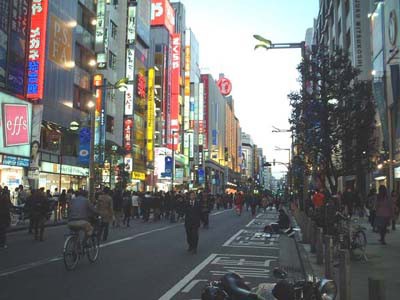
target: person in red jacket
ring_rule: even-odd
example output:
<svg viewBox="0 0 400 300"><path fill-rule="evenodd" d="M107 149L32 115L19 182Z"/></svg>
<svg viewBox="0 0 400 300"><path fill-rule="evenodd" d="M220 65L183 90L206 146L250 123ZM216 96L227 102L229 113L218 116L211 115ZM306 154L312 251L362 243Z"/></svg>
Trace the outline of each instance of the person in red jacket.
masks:
<svg viewBox="0 0 400 300"><path fill-rule="evenodd" d="M314 208L317 209L324 205L325 195L317 189L314 195L313 196L312 201L313 199Z"/></svg>
<svg viewBox="0 0 400 300"><path fill-rule="evenodd" d="M236 195L235 200L235 202L236 210L239 216L241 216L243 207L244 201L243 193L241 192L240 192Z"/></svg>

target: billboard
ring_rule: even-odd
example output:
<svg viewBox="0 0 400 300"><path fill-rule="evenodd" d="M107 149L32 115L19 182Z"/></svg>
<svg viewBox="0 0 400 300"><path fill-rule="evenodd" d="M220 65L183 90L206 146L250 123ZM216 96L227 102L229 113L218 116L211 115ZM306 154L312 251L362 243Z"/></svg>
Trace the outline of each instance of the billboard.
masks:
<svg viewBox="0 0 400 300"><path fill-rule="evenodd" d="M94 135L95 147L95 151L94 155L95 157L95 161L101 163L104 161L105 134L105 92L104 88L105 86L105 82L104 78L102 74L95 74L93 80L93 85L95 88L95 130Z"/></svg>
<svg viewBox="0 0 400 300"><path fill-rule="evenodd" d="M175 13L173 8L169 2L168 0L152 0L151 9L151 25L154 26L161 26L159 25L166 27L170 34L174 33L175 29Z"/></svg>
<svg viewBox="0 0 400 300"><path fill-rule="evenodd" d="M2 125L2 129L0 132L0 153L28 157L30 156L32 119L32 105L27 102L0 92L0 124Z"/></svg>
<svg viewBox="0 0 400 300"><path fill-rule="evenodd" d="M26 98L33 100L38 100L43 98L44 76L45 53L46 49L46 30L47 20L48 0L33 0L31 8L31 20L29 42L28 70L27 81L27 87Z"/></svg>
<svg viewBox="0 0 400 300"><path fill-rule="evenodd" d="M155 97L154 93L155 75L155 71L153 67L148 70L148 91L147 114L147 133L146 131L147 139L147 162L154 162L154 143L155 117Z"/></svg>
<svg viewBox="0 0 400 300"><path fill-rule="evenodd" d="M66 23L62 20L51 14L50 19L49 38L48 40L49 44L49 48L48 57L51 61L64 68L69 65L67 64L72 61L72 28Z"/></svg>
<svg viewBox="0 0 400 300"><path fill-rule="evenodd" d="M26 43L29 25L28 24L28 19L29 5L27 0L15 0L9 1L10 5L9 10L9 22L8 43L7 66L7 85L9 90L16 94L22 96L24 95L26 67ZM8 1L0 1L4 3Z"/></svg>
<svg viewBox="0 0 400 300"><path fill-rule="evenodd" d="M222 77L217 81L217 85L220 91L220 92L223 96L227 96L231 93L232 89L232 84L230 80L224 77Z"/></svg>
<svg viewBox="0 0 400 300"><path fill-rule="evenodd" d="M171 127L170 125L171 135L174 135L175 140L174 143L174 150L177 150L180 142L179 139L179 134L173 134L173 131L177 132L180 130L179 125L179 111L180 105L179 103L180 87L179 83L180 79L180 69L181 61L180 63L181 49L181 38L180 34L174 34L171 36L172 46L172 59L171 82L171 89L170 112L170 119Z"/></svg>

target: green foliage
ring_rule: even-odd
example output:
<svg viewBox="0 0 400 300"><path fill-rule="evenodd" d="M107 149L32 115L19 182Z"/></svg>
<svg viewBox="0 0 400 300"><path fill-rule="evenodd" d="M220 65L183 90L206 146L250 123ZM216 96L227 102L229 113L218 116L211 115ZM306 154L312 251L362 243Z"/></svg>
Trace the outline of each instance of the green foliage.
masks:
<svg viewBox="0 0 400 300"><path fill-rule="evenodd" d="M298 68L303 86L301 92L288 95L292 109L290 122L300 149L302 163L306 166L305 171L319 170L323 177L327 179L331 191L336 191L338 176L343 175L360 174L359 178L372 168L372 159L376 153L376 143L374 134L375 122L375 110L371 82L358 80L359 70L352 66L347 54L340 49L330 55L324 48L312 54L306 56Z"/></svg>

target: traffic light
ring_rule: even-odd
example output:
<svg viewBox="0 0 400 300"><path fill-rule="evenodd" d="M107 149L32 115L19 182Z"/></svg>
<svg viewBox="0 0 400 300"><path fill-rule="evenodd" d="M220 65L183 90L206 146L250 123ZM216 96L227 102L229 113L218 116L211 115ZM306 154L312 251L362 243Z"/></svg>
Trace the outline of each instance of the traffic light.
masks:
<svg viewBox="0 0 400 300"><path fill-rule="evenodd" d="M273 159L273 166L275 166L276 161L277 160Z"/></svg>
<svg viewBox="0 0 400 300"><path fill-rule="evenodd" d="M270 164L272 163L266 162L262 165L265 167L269 167L272 165Z"/></svg>
<svg viewBox="0 0 400 300"><path fill-rule="evenodd" d="M229 156L228 147L225 147L224 150L224 160L227 162L229 160Z"/></svg>

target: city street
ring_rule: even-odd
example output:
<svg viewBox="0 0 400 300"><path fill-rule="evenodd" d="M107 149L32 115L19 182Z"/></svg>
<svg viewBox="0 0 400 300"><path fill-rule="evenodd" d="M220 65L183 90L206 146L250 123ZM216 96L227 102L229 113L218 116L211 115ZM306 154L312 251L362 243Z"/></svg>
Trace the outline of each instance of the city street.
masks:
<svg viewBox="0 0 400 300"><path fill-rule="evenodd" d="M24 232L13 233L9 235L9 248L2 251L0 258L0 299L55 299L128 299L200 299L202 287L207 280L217 279L226 272L234 271L242 275L251 286L255 286L259 283L272 281L270 271L279 264L280 256L278 236L266 241L261 232L264 225L276 219L275 211L259 214L256 219L252 219L249 212L245 212L240 218L232 210L212 211L209 229L200 229L200 241L197 255L187 254L183 224L163 221L156 223L143 223L137 220L131 228L112 229L110 239L102 246L99 260L94 264L90 264L86 258L82 259L75 271L66 271L61 257L64 235L67 231L65 226L47 228L47 240L42 243L35 242Z"/></svg>

